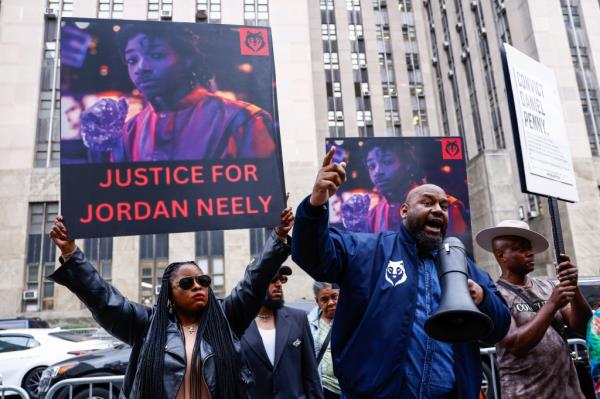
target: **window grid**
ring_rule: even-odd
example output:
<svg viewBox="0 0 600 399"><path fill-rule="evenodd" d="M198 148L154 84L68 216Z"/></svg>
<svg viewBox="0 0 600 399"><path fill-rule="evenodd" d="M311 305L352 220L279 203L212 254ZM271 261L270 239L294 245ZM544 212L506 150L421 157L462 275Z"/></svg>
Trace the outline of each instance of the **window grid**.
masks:
<svg viewBox="0 0 600 399"><path fill-rule="evenodd" d="M450 135L450 130L447 107L445 98L444 81L439 60L439 53L435 29L434 22L432 5L431 2L427 2L426 8L427 16L430 28L430 36L431 46L432 62L435 72L437 89L439 100L440 112L442 119L443 131L446 136ZM408 28L405 33L408 37L413 34Z"/></svg>
<svg viewBox="0 0 600 399"><path fill-rule="evenodd" d="M169 240L168 234L156 234L152 235L146 235L140 236L140 247L139 256L140 278L141 283L140 290L140 302L146 305L150 306L155 305L161 285L161 280L165 269L168 264Z"/></svg>
<svg viewBox="0 0 600 399"><path fill-rule="evenodd" d="M42 64L40 93L38 109L38 121L37 126L34 159L34 167L55 167L59 165L60 155L60 95L59 84L60 62L59 58L60 22L61 15L67 16L72 10L73 0L68 1L48 0L47 7L58 11L58 19L50 18L45 19L44 36L44 46ZM66 5L66 13L63 11Z"/></svg>
<svg viewBox="0 0 600 399"><path fill-rule="evenodd" d="M334 0L320 0L321 20L321 26L324 56L323 60L325 73L327 100L328 124L328 137L341 137L345 136L343 118L343 104L341 92L341 81L339 67L339 61L337 37L337 30L335 21Z"/></svg>
<svg viewBox="0 0 600 399"><path fill-rule="evenodd" d="M124 0L98 0L98 8L97 12L98 18L112 19L110 18L119 19L123 18L124 4Z"/></svg>
<svg viewBox="0 0 600 399"><path fill-rule="evenodd" d="M512 44L511 32L510 32L506 10L504 3L507 0L493 0L493 4L496 18L495 19L496 25L496 29L500 44L505 43Z"/></svg>
<svg viewBox="0 0 600 399"><path fill-rule="evenodd" d="M221 13L221 0L196 0L196 11L205 11L207 18L207 22L212 23L220 23L222 18Z"/></svg>
<svg viewBox="0 0 600 399"><path fill-rule="evenodd" d="M477 27L480 48L483 64L488 101L490 107L492 124L494 135L496 148L502 149L506 147L505 142L497 91L495 78L493 70L491 56L487 37L487 33L483 11L479 0L472 0L471 7L474 13Z"/></svg>
<svg viewBox="0 0 600 399"><path fill-rule="evenodd" d="M55 263L56 249L48 235L55 219L58 214L58 202L45 202L43 203L31 203L29 207L28 239L27 246L26 279L26 289L37 292L37 300L33 301L23 301L23 310L28 311L51 310L54 308L54 283L46 278L54 271Z"/></svg>
<svg viewBox="0 0 600 399"><path fill-rule="evenodd" d="M113 237L106 237L102 238L93 238L84 240L84 248L86 256L95 267L102 278L108 282L112 282L112 263L113 241Z"/></svg>
<svg viewBox="0 0 600 399"><path fill-rule="evenodd" d="M404 43L404 47L406 66L409 78L409 89L411 94L412 114L412 124L416 135L420 136L429 135L429 130L425 99L424 89L418 45L412 1L408 0L398 0L398 6L401 13L402 28ZM431 7L428 3L426 7ZM418 105L417 109L414 105Z"/></svg>
<svg viewBox="0 0 600 399"><path fill-rule="evenodd" d="M147 20L159 20L163 18L169 19L172 15L173 7L173 0L148 0L147 7Z"/></svg>
<svg viewBox="0 0 600 399"><path fill-rule="evenodd" d="M539 216L540 210L540 206L539 197L536 195L527 194L528 204L528 211L527 215L528 219L532 219L538 216Z"/></svg>
<svg viewBox="0 0 600 399"><path fill-rule="evenodd" d="M358 119L359 116L364 117L365 112L370 113L371 104L369 96L361 89L365 83L369 84L365 42L361 36L362 32L362 13L360 0L346 0L346 7L348 18L348 23L349 31L354 31L354 34L349 37L350 42L351 62L353 73L353 80L355 88L356 115L357 119L358 135L362 137L372 137L374 133L373 127L371 122L367 123L363 120Z"/></svg>
<svg viewBox="0 0 600 399"><path fill-rule="evenodd" d="M212 282L212 289L217 297L224 297L225 295L224 240L224 231L202 231L196 233L195 239L196 241L195 249L196 255L196 261L203 271L211 276Z"/></svg>
<svg viewBox="0 0 600 399"><path fill-rule="evenodd" d="M560 0L565 27L568 34L568 39L572 56L572 62L575 69L577 83L579 88L581 105L584 114L590 147L592 154L597 156L600 155L600 109L598 101L598 87L597 78L593 70L590 66L588 55L588 40L585 31L581 28L581 24L578 0Z"/></svg>
<svg viewBox="0 0 600 399"><path fill-rule="evenodd" d="M256 228L254 229L250 229L250 249L251 257L255 258L261 253L265 243L270 233L271 229L265 228Z"/></svg>
<svg viewBox="0 0 600 399"><path fill-rule="evenodd" d="M356 11L360 12L361 10L360 0L346 0L346 9L349 11Z"/></svg>
<svg viewBox="0 0 600 399"><path fill-rule="evenodd" d="M454 75L455 63L452 48L450 41L450 34L445 2L441 2L440 6L442 17L443 39L444 37L443 46L446 53L449 70L448 71L448 77L451 82L452 91L458 130L459 135L464 139L465 135L464 121L462 113L461 99L457 80ZM465 153L469 154L468 152L465 146Z"/></svg>
<svg viewBox="0 0 600 399"><path fill-rule="evenodd" d="M243 6L244 8L244 25L265 26L269 26L269 9L268 0L244 0Z"/></svg>
<svg viewBox="0 0 600 399"><path fill-rule="evenodd" d="M401 136L401 126L398 109L397 98L395 93L391 94L389 88L396 85L395 73L393 59L390 30L387 22L389 18L385 1L377 0L372 1L373 8L376 14L376 35L378 50L378 59L383 92L383 98L385 110L385 132L386 136Z"/></svg>
<svg viewBox="0 0 600 399"><path fill-rule="evenodd" d="M483 130L479 110L479 104L476 85L474 79L474 75L473 68L470 56L469 45L467 34L467 30L464 27L465 21L462 4L462 0L455 0L454 2L457 15L457 21L456 29L458 32L462 48L461 59L466 76L473 123L478 152L485 149L485 141L483 135Z"/></svg>
<svg viewBox="0 0 600 399"><path fill-rule="evenodd" d="M319 1L320 5L320 10L325 11L323 10L333 11L334 9L334 0L321 0Z"/></svg>
<svg viewBox="0 0 600 399"><path fill-rule="evenodd" d="M71 17L72 15L74 4L74 0L47 0L47 9L53 9L60 19L62 17Z"/></svg>

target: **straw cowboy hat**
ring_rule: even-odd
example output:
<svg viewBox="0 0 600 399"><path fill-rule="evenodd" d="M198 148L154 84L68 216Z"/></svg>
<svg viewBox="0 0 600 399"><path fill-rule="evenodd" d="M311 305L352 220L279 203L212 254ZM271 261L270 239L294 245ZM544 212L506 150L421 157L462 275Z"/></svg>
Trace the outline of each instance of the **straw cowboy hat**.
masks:
<svg viewBox="0 0 600 399"><path fill-rule="evenodd" d="M495 238L505 236L515 236L523 238L531 242L533 252L537 254L545 251L549 246L549 244L545 237L535 232L530 230L529 226L526 222L518 220L503 220L495 227L485 229L479 232L476 237L476 242L484 249L490 252L493 252L492 242Z"/></svg>

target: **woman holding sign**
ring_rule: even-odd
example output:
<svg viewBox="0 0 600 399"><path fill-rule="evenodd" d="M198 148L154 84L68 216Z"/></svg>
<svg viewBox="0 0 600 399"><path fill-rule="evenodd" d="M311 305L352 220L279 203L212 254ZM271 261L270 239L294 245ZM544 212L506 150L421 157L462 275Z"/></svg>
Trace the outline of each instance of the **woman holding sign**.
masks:
<svg viewBox="0 0 600 399"><path fill-rule="evenodd" d="M263 302L268 285L290 253L290 248L286 241L294 219L291 208L286 208L281 215L281 226L274 228L261 253L246 269L245 276L225 299L217 300L210 286L211 280L194 261L171 263L164 271L160 293L154 309L135 303L122 296L113 286L103 280L82 252L69 237L62 216L56 218L50 237L61 252L61 266L48 278L69 288L90 310L95 320L115 337L131 345L132 351L123 386L119 398L172 399L238 399L247 397L246 387L253 382L253 376L240 354L238 340L255 317Z"/></svg>
<svg viewBox="0 0 600 399"><path fill-rule="evenodd" d="M84 143L92 152L92 158L99 162L106 161L107 155L111 162L120 162L255 158L266 158L273 155L275 148L272 117L265 111L253 104L225 97L208 89L211 76L207 70L199 36L190 29L176 24L132 23L120 27L116 37L118 50L126 66L130 80L144 97L145 105L142 110L126 122L128 104L126 100L102 99L84 112L81 118L81 132Z"/></svg>

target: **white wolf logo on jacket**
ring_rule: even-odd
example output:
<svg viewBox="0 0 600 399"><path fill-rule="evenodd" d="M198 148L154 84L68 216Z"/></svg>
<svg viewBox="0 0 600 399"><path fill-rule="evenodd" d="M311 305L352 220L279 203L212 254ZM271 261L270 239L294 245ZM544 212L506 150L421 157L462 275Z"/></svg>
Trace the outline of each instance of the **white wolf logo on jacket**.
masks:
<svg viewBox="0 0 600 399"><path fill-rule="evenodd" d="M394 287L405 282L407 277L405 269L403 260L398 261L394 261L390 260L385 270L385 279Z"/></svg>

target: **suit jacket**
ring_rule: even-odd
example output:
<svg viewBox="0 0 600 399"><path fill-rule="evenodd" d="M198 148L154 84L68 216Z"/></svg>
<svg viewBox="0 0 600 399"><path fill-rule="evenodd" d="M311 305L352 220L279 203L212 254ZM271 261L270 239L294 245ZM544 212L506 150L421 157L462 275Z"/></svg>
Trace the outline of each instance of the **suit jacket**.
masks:
<svg viewBox="0 0 600 399"><path fill-rule="evenodd" d="M276 312L275 320L276 330L276 337L274 366L272 365L268 357L255 321L254 320L241 338L241 348L255 377L255 384L250 390L250 396L254 399L322 399L323 395L317 369L313 340L308 322L307 316L303 311L284 306Z"/></svg>

